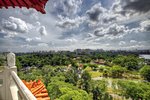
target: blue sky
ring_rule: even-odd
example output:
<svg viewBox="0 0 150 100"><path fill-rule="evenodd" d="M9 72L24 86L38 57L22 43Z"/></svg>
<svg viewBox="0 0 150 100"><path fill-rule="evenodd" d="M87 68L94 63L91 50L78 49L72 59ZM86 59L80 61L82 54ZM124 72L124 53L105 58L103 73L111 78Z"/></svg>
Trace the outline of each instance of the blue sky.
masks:
<svg viewBox="0 0 150 100"><path fill-rule="evenodd" d="M0 9L0 51L25 52L44 50L46 51L53 50L73 50L78 48L87 49L85 48L96 49L103 49L107 50L114 49L127 49L131 50L136 49L150 49L150 1L148 0L49 0L46 6L46 14L42 14L33 9L19 8Z"/></svg>

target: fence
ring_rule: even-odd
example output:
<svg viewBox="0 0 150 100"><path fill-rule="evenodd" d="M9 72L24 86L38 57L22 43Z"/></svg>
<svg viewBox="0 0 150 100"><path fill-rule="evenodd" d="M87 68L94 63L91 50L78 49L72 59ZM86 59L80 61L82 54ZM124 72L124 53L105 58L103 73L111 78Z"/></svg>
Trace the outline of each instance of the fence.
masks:
<svg viewBox="0 0 150 100"><path fill-rule="evenodd" d="M0 100L36 100L36 98L34 96L24 84L18 76L17 73L17 69L15 65L15 55L14 53L10 53L8 54L7 55L7 65L5 66L1 66L0 73Z"/></svg>

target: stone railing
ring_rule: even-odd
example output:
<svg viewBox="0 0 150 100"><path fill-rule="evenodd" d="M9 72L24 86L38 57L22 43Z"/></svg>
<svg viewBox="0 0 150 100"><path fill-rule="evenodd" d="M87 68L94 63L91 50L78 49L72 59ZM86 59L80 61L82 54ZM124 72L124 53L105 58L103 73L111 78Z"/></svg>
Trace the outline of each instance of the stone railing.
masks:
<svg viewBox="0 0 150 100"><path fill-rule="evenodd" d="M3 67L0 71L0 100L36 100L36 98L34 96L24 84L18 76L17 73L17 69L15 65L15 54L13 53L9 53L7 56L7 66L3 66Z"/></svg>

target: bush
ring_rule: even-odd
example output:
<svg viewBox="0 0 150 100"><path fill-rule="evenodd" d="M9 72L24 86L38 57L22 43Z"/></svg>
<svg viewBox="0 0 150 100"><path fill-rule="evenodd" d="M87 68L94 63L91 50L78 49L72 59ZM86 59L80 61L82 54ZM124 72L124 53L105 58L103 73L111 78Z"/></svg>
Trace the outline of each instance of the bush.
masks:
<svg viewBox="0 0 150 100"><path fill-rule="evenodd" d="M86 91L78 89L79 90L76 90L66 87L62 88L60 90L62 94L59 99L55 99L58 100L90 100L88 93Z"/></svg>
<svg viewBox="0 0 150 100"><path fill-rule="evenodd" d="M127 69L119 66L113 66L111 69L111 76L114 78L118 78L122 77L123 74L126 70Z"/></svg>
<svg viewBox="0 0 150 100"><path fill-rule="evenodd" d="M125 81L122 80L118 81L118 86L121 90L121 95L126 97L127 98L131 98L133 100L149 100L150 94L150 84L146 83L135 82L129 81Z"/></svg>
<svg viewBox="0 0 150 100"><path fill-rule="evenodd" d="M93 71L97 71L96 70L98 67L98 65L96 64L89 64L89 67L91 67Z"/></svg>
<svg viewBox="0 0 150 100"><path fill-rule="evenodd" d="M93 100L112 100L111 94L110 96L106 91L107 91L107 81L103 80L98 80L100 81L93 81L93 86L92 84L93 88L92 90L93 96Z"/></svg>
<svg viewBox="0 0 150 100"><path fill-rule="evenodd" d="M150 82L150 66L144 66L140 71L141 76L145 78L144 79Z"/></svg>

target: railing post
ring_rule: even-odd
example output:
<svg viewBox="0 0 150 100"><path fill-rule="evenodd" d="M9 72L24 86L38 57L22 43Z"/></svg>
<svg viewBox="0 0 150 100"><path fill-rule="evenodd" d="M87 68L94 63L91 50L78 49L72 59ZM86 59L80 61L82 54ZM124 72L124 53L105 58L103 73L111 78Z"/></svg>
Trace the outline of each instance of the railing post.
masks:
<svg viewBox="0 0 150 100"><path fill-rule="evenodd" d="M14 53L11 53L7 54L7 66L5 66L3 71L0 72L0 77L2 81L2 86L0 88L0 100L36 100L35 96L31 93L31 92L24 84L18 76L17 73L17 69L15 65L16 61L15 59L15 55Z"/></svg>
<svg viewBox="0 0 150 100"><path fill-rule="evenodd" d="M5 76L4 74L5 78L5 87L6 93L5 91L6 100L11 100L16 99L16 100L18 99L13 97L17 97L17 91L19 90L13 91L11 91L12 87L16 88L14 81L12 79L11 73L9 72L14 71L17 73L17 69L15 65L16 60L15 59L15 54L14 53L10 53L8 54L7 55L7 67L5 69ZM14 88L13 90L15 90Z"/></svg>

